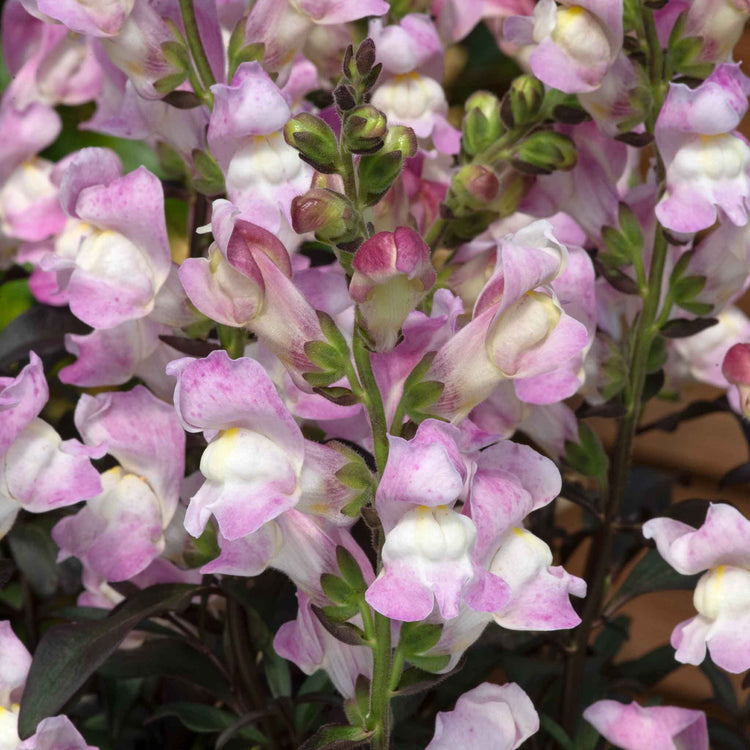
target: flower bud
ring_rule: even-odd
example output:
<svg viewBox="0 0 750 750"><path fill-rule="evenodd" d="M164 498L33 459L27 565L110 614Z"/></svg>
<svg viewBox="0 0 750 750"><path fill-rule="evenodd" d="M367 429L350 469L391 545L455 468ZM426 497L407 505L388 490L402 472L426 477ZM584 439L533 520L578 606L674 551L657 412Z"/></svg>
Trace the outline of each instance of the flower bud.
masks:
<svg viewBox="0 0 750 750"><path fill-rule="evenodd" d="M330 127L320 118L308 113L300 113L287 122L283 131L285 140L289 145L298 150L301 158L319 171L325 173L332 173L337 170L339 159L338 143L335 135Z"/></svg>
<svg viewBox="0 0 750 750"><path fill-rule="evenodd" d="M545 93L544 86L540 80L530 75L524 75L515 79L502 101L500 111L503 122L510 128L521 126L532 122L539 113L543 102Z"/></svg>
<svg viewBox="0 0 750 750"><path fill-rule="evenodd" d="M417 141L413 129L403 126L396 126L388 129L384 139L383 147L374 154L364 155L359 162L360 197L365 205L374 205L388 189L401 172L405 159L413 157L417 150Z"/></svg>
<svg viewBox="0 0 750 750"><path fill-rule="evenodd" d="M372 153L379 150L383 145L383 138L387 131L387 120L385 114L372 105L362 105L351 111L344 122L343 129L346 142L352 152L361 154Z"/></svg>
<svg viewBox="0 0 750 750"><path fill-rule="evenodd" d="M451 195L448 200L449 207L456 212L463 208L477 209L487 207L498 195L500 184L495 172L488 166L477 164L465 165L454 177L451 186Z"/></svg>
<svg viewBox="0 0 750 750"><path fill-rule="evenodd" d="M429 248L417 233L406 227L398 227L393 233L381 232L366 240L357 251L353 259L353 274L350 286L350 295L357 304L364 323L373 340L376 351L390 350L397 342L399 330L407 316L435 283L436 275L431 261Z"/></svg>
<svg viewBox="0 0 750 750"><path fill-rule="evenodd" d="M577 160L576 147L572 139L565 135L554 131L539 131L532 134L520 144L517 150L516 157L512 162L513 166L520 171L533 174L549 174L558 169L566 170L574 167Z"/></svg>
<svg viewBox="0 0 750 750"><path fill-rule="evenodd" d="M722 364L722 373L728 382L737 386L740 398L740 405L744 416L750 417L750 343L737 343L727 351Z"/></svg>
<svg viewBox="0 0 750 750"><path fill-rule="evenodd" d="M471 95L466 102L466 113L463 125L463 137L462 142L464 151L470 155L474 155L488 148L501 134L503 130L503 125L500 114L500 103L496 96L488 92L480 91Z"/></svg>
<svg viewBox="0 0 750 750"><path fill-rule="evenodd" d="M358 236L359 232L356 212L347 198L340 194L326 188L315 188L293 199L291 210L293 228L299 235L313 230L318 241L340 244L352 241Z"/></svg>

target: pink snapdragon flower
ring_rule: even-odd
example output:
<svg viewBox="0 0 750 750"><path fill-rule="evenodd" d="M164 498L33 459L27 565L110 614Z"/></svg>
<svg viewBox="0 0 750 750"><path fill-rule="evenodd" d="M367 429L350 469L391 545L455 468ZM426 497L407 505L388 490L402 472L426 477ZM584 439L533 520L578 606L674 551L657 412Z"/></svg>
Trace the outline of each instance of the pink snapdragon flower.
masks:
<svg viewBox="0 0 750 750"><path fill-rule="evenodd" d="M170 28L170 23L182 30L183 25L179 5L175 0L159 3L135 2L116 35L102 36L101 42L111 61L127 75L139 95L147 99L161 99L165 94L154 86L159 81L180 72L165 56L162 49L163 44L176 41L175 35ZM224 46L215 3L202 0L194 3L198 32L213 74L217 82L224 79Z"/></svg>
<svg viewBox="0 0 750 750"><path fill-rule="evenodd" d="M435 734L425 750L452 750L459 747L468 750L513 750L519 747L539 729L539 718L528 695L515 683L500 685L484 682L459 697L452 711L438 712L435 724Z"/></svg>
<svg viewBox="0 0 750 750"><path fill-rule="evenodd" d="M245 25L245 43L265 43L264 67L270 71L281 71L282 77L288 73L290 65L302 49L317 26L336 26L367 17L385 15L389 10L388 3L383 0L259 0L253 6Z"/></svg>
<svg viewBox="0 0 750 750"><path fill-rule="evenodd" d="M207 138L211 151L225 175L228 198L242 210L245 218L275 233L279 228L282 216L291 222L290 209L292 199L309 189L314 169L299 158L299 153L285 142L282 130L292 114L287 98L258 63L250 62L241 64L229 85L219 84L213 85L214 108L210 119Z"/></svg>
<svg viewBox="0 0 750 750"><path fill-rule="evenodd" d="M32 242L41 240L59 231L65 223L65 217L60 206L57 186L53 184L51 177L54 164L40 158L36 154L55 140L61 129L61 120L54 110L38 102L29 103L24 109L17 109L11 96L6 92L0 103L0 234L10 238Z"/></svg>
<svg viewBox="0 0 750 750"><path fill-rule="evenodd" d="M21 0L22 5L31 14L45 22L56 21L63 24L72 31L89 36L111 36L118 33L135 4L135 0L104 0L93 4L86 0Z"/></svg>
<svg viewBox="0 0 750 750"><path fill-rule="evenodd" d="M326 671L337 690L346 698L354 698L357 678L361 675L369 679L372 677L373 661L372 650L366 646L349 645L336 638L326 630L311 609L312 602L304 592L298 590L297 595L299 607L297 618L282 625L276 633L273 643L274 649L279 656L293 662L306 674L310 675L320 669Z"/></svg>
<svg viewBox="0 0 750 750"><path fill-rule="evenodd" d="M734 133L747 109L744 76L737 64L721 64L698 88L692 89L684 84L672 83L656 124L655 138L666 167L666 191L656 208L656 216L663 226L677 232L697 232L710 226L717 220L717 209L721 208L732 223L741 227L747 223L747 209L750 198L750 148L744 138Z"/></svg>
<svg viewBox="0 0 750 750"><path fill-rule="evenodd" d="M444 391L433 409L439 415L460 421L478 404L490 395L497 385L505 379L525 379L552 373L580 355L590 339L588 328L565 311L551 285L565 270L568 251L553 235L551 225L545 221L538 221L503 239L498 254L496 271L483 288L474 308L473 319L439 350L425 379L444 383ZM558 386L545 388L545 402L571 396L569 378L563 378Z"/></svg>
<svg viewBox="0 0 750 750"><path fill-rule="evenodd" d="M406 227L399 227L393 232L380 232L364 242L355 253L352 263L354 271L349 288L350 295L357 304L364 323L374 341L375 352L393 348L405 319L435 283L436 274L431 261L429 248L417 233Z"/></svg>
<svg viewBox="0 0 750 750"><path fill-rule="evenodd" d="M601 700L588 707L583 713L583 718L595 727L602 736L616 747L626 750L697 750L708 750L709 744L705 712L670 706L657 706L643 707L635 702L625 704L612 700Z"/></svg>
<svg viewBox="0 0 750 750"><path fill-rule="evenodd" d="M303 351L307 342L323 338L315 311L291 279L292 269L289 255L281 242L266 229L244 220L235 207L226 200L214 201L212 229L216 242L209 248L209 259L186 259L179 268L180 279L190 299L201 312L220 323L236 327L248 327L283 362L299 386L308 388L298 373L314 368Z"/></svg>
<svg viewBox="0 0 750 750"><path fill-rule="evenodd" d="M99 475L90 462L90 457L101 457L104 451L97 447L90 448L73 439L63 441L55 430L38 416L48 399L49 394L41 360L34 352L30 352L30 363L14 378L0 377L0 509L0 537L8 532L21 508L35 514L72 504L97 495L102 489Z"/></svg>
<svg viewBox="0 0 750 750"><path fill-rule="evenodd" d="M722 373L728 382L737 387L741 410L744 416L750 417L750 343L737 343L727 351L722 364Z"/></svg>
<svg viewBox="0 0 750 750"><path fill-rule="evenodd" d="M687 524L667 518L652 519L643 525L643 533L646 538L655 540L660 554L679 573L690 575L706 571L697 584L693 601L699 615L679 624L672 633L671 643L676 650L675 658L682 663L699 664L704 660L707 647L715 664L730 672L741 673L750 668L750 523L740 512L730 505L719 503L710 505L705 523L697 530Z"/></svg>
<svg viewBox="0 0 750 750"><path fill-rule="evenodd" d="M3 656L0 660L0 743L3 748L13 748L13 750L97 750L93 746L89 746L67 717L61 715L44 719L38 724L35 734L24 741L19 740L18 731L19 700L25 684L32 660L27 649L13 631L9 621L1 621L0 626L0 652Z"/></svg>
<svg viewBox="0 0 750 750"><path fill-rule="evenodd" d="M320 578L325 573L337 575L336 546L344 546L356 557L368 583L374 578L370 564L347 529L335 526L311 515L290 509L262 526L256 531L235 540L228 540L219 534L220 555L202 568L203 573L236 575L249 577L259 575L270 567L285 573L303 593L319 606L330 603L320 587Z"/></svg>
<svg viewBox="0 0 750 750"><path fill-rule="evenodd" d="M623 42L623 0L580 0L576 3L557 3L553 0L541 0L534 9L533 16L513 16L503 23L503 36L509 42L517 46L535 45L529 59L531 70L543 83L568 93L581 93L591 91L598 87L619 53Z"/></svg>
<svg viewBox="0 0 750 750"><path fill-rule="evenodd" d="M90 499L77 514L62 519L53 529L53 537L60 548L61 560L74 555L97 575L108 581L126 580L143 571L165 548L164 533L176 510L185 464L185 436L174 409L154 396L142 385L130 391L105 393L94 396L82 395L75 412L76 426L88 444L102 445L120 464L102 475L103 494Z"/></svg>
<svg viewBox="0 0 750 750"><path fill-rule="evenodd" d="M456 501L463 495L468 469L458 447L459 429L434 420L426 420L420 426L415 437L409 441L393 436L389 437L390 450L387 464L376 493L376 505L386 536L383 552L383 570L366 593L368 603L386 616L406 621L422 620L431 613L436 602L443 617L452 618L458 614L460 602L465 598L470 606L487 612L506 604L508 593L506 584L474 563L472 556L478 533L473 522L454 508Z"/></svg>
<svg viewBox="0 0 750 750"><path fill-rule="evenodd" d="M212 514L215 518L220 532L229 541L249 535L298 503L301 494L300 477L304 456L304 438L292 416L284 406L265 370L256 361L244 358L233 360L222 349L201 360L182 358L169 364L168 373L178 378L173 400L183 426L189 432L203 432L209 441L201 459L200 469L206 481L190 501L184 526L192 536L200 536Z"/></svg>
<svg viewBox="0 0 750 750"><path fill-rule="evenodd" d="M10 0L3 6L2 23L3 56L9 71L13 77L6 94L20 110L35 101L51 106L59 104L72 105L82 104L95 98L102 88L102 72L94 53L94 46L91 39L70 32L65 26L40 20L27 12L31 3L18 0Z"/></svg>
<svg viewBox="0 0 750 750"><path fill-rule="evenodd" d="M59 286L67 290L71 311L83 321L96 328L112 328L126 321L146 317L154 308L157 294L166 281L171 268L171 257L165 222L163 189L159 180L143 166L123 177L121 161L114 152L100 148L86 148L76 153L63 163L60 198L66 213L73 219L56 239L54 252L41 260L43 270L57 270Z"/></svg>
<svg viewBox="0 0 750 750"><path fill-rule="evenodd" d="M387 114L389 124L402 125L412 128L419 139L431 139L438 151L447 154L457 153L460 146L460 133L446 121L448 105L441 83L444 65L442 43L431 19L426 15L414 13L406 15L397 25L385 25L378 19L371 21L369 34L375 43L377 59L383 66L383 72L372 97L372 104Z"/></svg>

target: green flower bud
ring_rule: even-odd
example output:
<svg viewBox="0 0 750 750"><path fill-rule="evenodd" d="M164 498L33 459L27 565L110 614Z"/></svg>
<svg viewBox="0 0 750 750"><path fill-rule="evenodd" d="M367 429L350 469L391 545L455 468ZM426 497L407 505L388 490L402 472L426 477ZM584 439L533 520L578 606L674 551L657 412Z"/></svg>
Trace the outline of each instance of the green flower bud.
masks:
<svg viewBox="0 0 750 750"><path fill-rule="evenodd" d="M370 104L360 106L351 111L344 121L343 130L347 145L352 152L361 154L372 153L380 149L383 145L383 139L387 131L387 119L384 113Z"/></svg>
<svg viewBox="0 0 750 750"><path fill-rule="evenodd" d="M549 174L557 169L565 170L573 168L577 160L576 146L568 136L552 131L546 130L533 133L517 147L516 156L511 162L514 167L520 171L531 174Z"/></svg>
<svg viewBox="0 0 750 750"><path fill-rule="evenodd" d="M357 238L360 230L357 213L351 203L345 196L325 188L313 188L303 195L293 199L291 208L292 226L299 235L313 230L318 241L339 245L350 242Z"/></svg>
<svg viewBox="0 0 750 750"><path fill-rule="evenodd" d="M502 133L504 128L500 115L500 103L496 96L488 92L480 91L471 95L466 103L466 112L463 125L463 150L470 155L474 155L488 148Z"/></svg>
<svg viewBox="0 0 750 750"><path fill-rule="evenodd" d="M401 172L405 159L414 156L417 150L417 139L412 129L404 126L398 126L387 129L382 148L375 153L362 156L359 163L360 198L364 205L373 205L379 201Z"/></svg>
<svg viewBox="0 0 750 750"><path fill-rule="evenodd" d="M284 127L284 138L289 145L298 150L302 159L313 166L317 170L324 173L333 173L337 171L339 164L339 154L337 138L330 127L320 118L308 113L300 113L288 121Z"/></svg>
<svg viewBox="0 0 750 750"><path fill-rule="evenodd" d="M485 208L494 201L498 194L500 185L498 178L491 168L483 165L476 164L463 166L454 177L451 184L451 194L448 199L448 206L456 213L462 213L462 208L476 209Z"/></svg>
<svg viewBox="0 0 750 750"><path fill-rule="evenodd" d="M545 95L544 84L533 76L523 75L513 81L509 90L502 100L500 111L504 123L510 128L521 126L532 122L539 114Z"/></svg>

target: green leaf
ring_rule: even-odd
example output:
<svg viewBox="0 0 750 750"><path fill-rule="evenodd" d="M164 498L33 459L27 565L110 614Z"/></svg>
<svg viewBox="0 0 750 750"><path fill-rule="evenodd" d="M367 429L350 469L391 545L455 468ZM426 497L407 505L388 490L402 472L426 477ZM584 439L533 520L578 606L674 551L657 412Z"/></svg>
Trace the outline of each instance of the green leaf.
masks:
<svg viewBox="0 0 750 750"><path fill-rule="evenodd" d="M329 724L322 727L310 738L300 746L299 750L349 750L363 745L373 733L361 727Z"/></svg>
<svg viewBox="0 0 750 750"><path fill-rule="evenodd" d="M197 733L214 733L222 731L232 726L237 720L236 715L205 704L186 702L175 702L166 704L158 708L150 717L148 721L152 722L167 717L175 717L188 729Z"/></svg>
<svg viewBox="0 0 750 750"><path fill-rule="evenodd" d="M184 641L170 638L155 638L145 641L139 648L116 651L97 671L104 676L119 679L129 679L138 677L161 676L180 679L200 687L211 695L226 701L232 698L231 690L217 666L205 655Z"/></svg>
<svg viewBox="0 0 750 750"><path fill-rule="evenodd" d="M566 461L576 471L585 476L600 477L606 475L608 464L608 458L597 435L589 425L584 422L579 422L579 443L574 443L569 440L566 444Z"/></svg>
<svg viewBox="0 0 750 750"><path fill-rule="evenodd" d="M354 592L346 581L332 574L324 573L320 579L321 588L327 597L336 604L340 604L347 605L358 599L356 592Z"/></svg>
<svg viewBox="0 0 750 750"><path fill-rule="evenodd" d="M442 625L417 622L404 622L401 627L399 643L399 646L407 657L414 655L421 655L425 653L435 646L439 642L442 632Z"/></svg>
<svg viewBox="0 0 750 750"><path fill-rule="evenodd" d="M670 645L663 645L636 659L620 663L617 668L621 676L627 679L636 680L647 688L653 686L680 665L674 658L674 648Z"/></svg>
<svg viewBox="0 0 750 750"><path fill-rule="evenodd" d="M540 726L545 731L565 750L577 750L573 742L562 727L556 721L546 714L540 714Z"/></svg>
<svg viewBox="0 0 750 750"><path fill-rule="evenodd" d="M263 661L265 674L271 693L274 698L285 697L291 696L292 690L291 674L288 662L277 654L269 643L269 646L263 650Z"/></svg>
<svg viewBox="0 0 750 750"><path fill-rule="evenodd" d="M328 632L339 640L350 645L362 645L367 643L362 632L358 627L346 621L359 611L359 607L355 605L348 606L342 605L337 607L329 606L321 608L313 605L312 610L322 625Z"/></svg>
<svg viewBox="0 0 750 750"><path fill-rule="evenodd" d="M327 342L321 341L310 341L305 344L304 351L310 361L315 365L326 371L333 371L337 373L339 377L343 376L342 359L341 354L336 347Z"/></svg>
<svg viewBox="0 0 750 750"><path fill-rule="evenodd" d="M305 381L315 388L326 388L341 378L341 373L336 371L324 371L322 372L314 371L302 373Z"/></svg>
<svg viewBox="0 0 750 750"><path fill-rule="evenodd" d="M737 697L733 684L724 672L716 666L708 655L700 666L701 671L707 676L711 684L713 692L716 702L726 710L731 716L739 716L740 711L738 706Z"/></svg>
<svg viewBox="0 0 750 750"><path fill-rule="evenodd" d="M11 552L16 564L28 581L32 589L41 597L46 598L52 596L56 591L59 580L59 569L56 562L57 548L50 536L33 523L16 524L8 537Z"/></svg>
<svg viewBox="0 0 750 750"><path fill-rule="evenodd" d="M4 282L0 287L0 331L4 329L9 323L34 305L34 298L29 289L27 279L15 279L13 280Z"/></svg>
<svg viewBox="0 0 750 750"><path fill-rule="evenodd" d="M339 544L336 549L336 554L337 562L342 578L348 585L353 592L363 594L367 588L367 584L362 573L360 566L349 550Z"/></svg>
<svg viewBox="0 0 750 750"><path fill-rule="evenodd" d="M643 237L640 225L635 215L630 207L622 201L619 205L618 218L619 225L623 235L629 244L631 250L639 253L643 246Z"/></svg>
<svg viewBox="0 0 750 750"><path fill-rule="evenodd" d="M367 467L362 459L359 457L338 470L335 475L338 481L348 487L354 489L367 490L372 488L374 480L372 474Z"/></svg>
<svg viewBox="0 0 750 750"><path fill-rule="evenodd" d="M706 276L687 276L679 279L672 286L672 294L675 301L678 304L691 301L702 291L706 283Z"/></svg>
<svg viewBox="0 0 750 750"><path fill-rule="evenodd" d="M646 366L646 373L649 374L659 371L665 364L667 360L667 354L666 339L662 336L656 336L653 340L647 357Z"/></svg>
<svg viewBox="0 0 750 750"><path fill-rule="evenodd" d="M440 397L444 389L444 384L436 381L426 381L413 386L405 395L407 402L407 411L411 412L415 411L419 412L435 403Z"/></svg>
<svg viewBox="0 0 750 750"><path fill-rule="evenodd" d="M406 657L410 664L425 672L432 673L439 673L447 666L450 661L450 655L421 656L413 654Z"/></svg>
<svg viewBox="0 0 750 750"><path fill-rule="evenodd" d="M187 584L158 584L138 592L120 605L105 619L71 624L55 625L45 632L37 647L27 680L21 704L19 720L19 734L23 740L32 735L41 720L58 712L66 702L118 647L122 641L141 621L165 611L178 610L186 606L195 591L195 587Z"/></svg>
<svg viewBox="0 0 750 750"><path fill-rule="evenodd" d="M605 611L613 611L626 602L638 596L655 591L693 589L700 575L685 576L678 573L663 559L657 550L651 549L635 566L621 587L616 591L609 604L605 607Z"/></svg>

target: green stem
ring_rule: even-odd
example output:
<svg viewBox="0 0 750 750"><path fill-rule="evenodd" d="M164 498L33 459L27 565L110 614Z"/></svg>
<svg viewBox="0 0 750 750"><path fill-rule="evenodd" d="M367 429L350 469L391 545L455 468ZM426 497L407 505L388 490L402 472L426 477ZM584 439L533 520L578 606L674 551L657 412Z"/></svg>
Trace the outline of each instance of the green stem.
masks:
<svg viewBox="0 0 750 750"><path fill-rule="evenodd" d="M379 475L383 474L388 455L387 423L381 396L372 370L369 352L366 347L361 333L357 327L354 334L352 348L354 358L362 388L361 394L369 415L373 436L375 458Z"/></svg>
<svg viewBox="0 0 750 750"><path fill-rule="evenodd" d="M404 655L401 649L397 647L394 654L391 677L389 687L391 692L395 691L398 687L403 670L405 659Z"/></svg>
<svg viewBox="0 0 750 750"><path fill-rule="evenodd" d="M371 749L376 750L388 750L390 743L391 726L390 697L391 667L391 626L389 618L375 611L374 616L375 638L375 647L373 651L373 677L371 686L370 707L370 719L375 731L371 743Z"/></svg>
<svg viewBox="0 0 750 750"><path fill-rule="evenodd" d="M448 228L449 221L443 217L439 216L433 223L425 236L425 243L429 246L431 251L434 252L437 248L442 240Z"/></svg>
<svg viewBox="0 0 750 750"><path fill-rule="evenodd" d="M354 205L358 208L358 193L352 154L342 141L340 149L341 161L342 166L341 175L344 182L344 188L346 196L351 200Z"/></svg>
<svg viewBox="0 0 750 750"><path fill-rule="evenodd" d="M575 632L566 669L563 694L562 725L571 737L574 733L578 718L580 687L583 679L587 647L592 629L599 619L611 571L610 560L632 458L633 443L641 414L648 356L652 343L659 330L659 310L667 251L667 242L665 234L657 223L643 306L630 338L628 379L623 394L625 413L621 420L610 464L609 485L602 524L595 537L586 564L586 575L589 585L580 624ZM663 56L651 11L644 11L644 31L649 47L649 69L654 95L653 107L646 122L647 129L652 132L663 102L665 88L662 81L663 69ZM656 173L661 195L664 181L664 165L658 151ZM665 299L665 309L671 304Z"/></svg>
<svg viewBox="0 0 750 750"><path fill-rule="evenodd" d="M180 11L188 44L192 58L205 90L209 90L210 86L216 83L209 61L202 43L192 0L179 0Z"/></svg>

